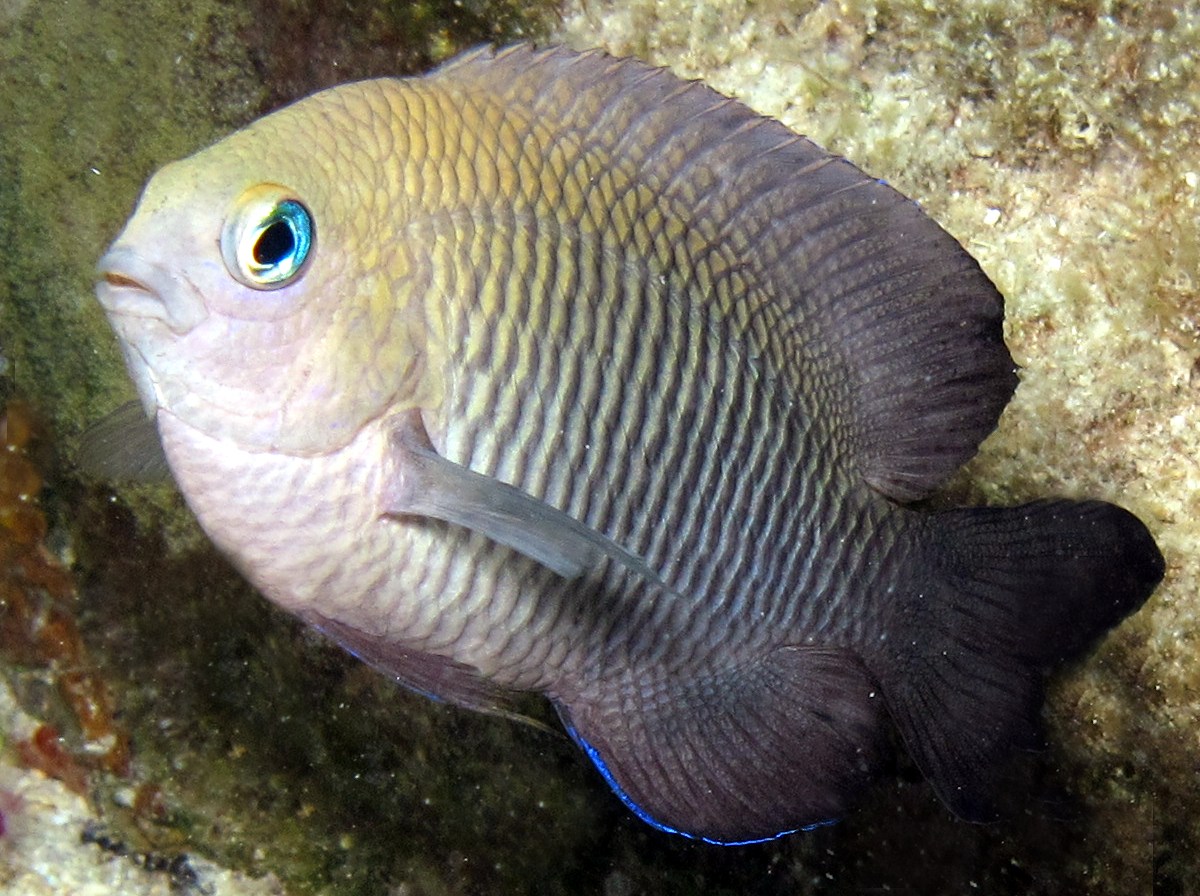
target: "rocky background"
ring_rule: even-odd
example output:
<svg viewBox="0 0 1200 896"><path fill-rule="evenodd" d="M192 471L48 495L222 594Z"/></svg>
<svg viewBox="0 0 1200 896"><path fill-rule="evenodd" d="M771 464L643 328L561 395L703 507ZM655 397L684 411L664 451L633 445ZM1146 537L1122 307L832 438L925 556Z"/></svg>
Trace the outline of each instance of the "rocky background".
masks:
<svg viewBox="0 0 1200 896"><path fill-rule="evenodd" d="M554 894L1191 893L1200 889L1200 657L1197 650L1200 397L1200 8L1195 3L990 0L978 3L589 0L560 7L501 2L323 3L307 0L119 4L115 0L0 1L0 396L9 401L0 436L0 893ZM1008 336L1023 382L996 432L944 500L1013 502L1050 494L1115 499L1145 518L1162 545L1169 569L1162 589L1087 660L1053 679L1045 712L1048 749L1015 764L1000 823L969 826L950 817L904 760L858 812L834 827L755 847L719 850L663 835L633 819L564 737L455 710L400 691L268 607L211 551L170 489L85 482L71 462L80 429L132 393L91 290L92 268L152 171L283 102L352 77L419 71L472 43L525 37L633 54L708 82L845 156L917 200L978 258L1008 298Z"/></svg>

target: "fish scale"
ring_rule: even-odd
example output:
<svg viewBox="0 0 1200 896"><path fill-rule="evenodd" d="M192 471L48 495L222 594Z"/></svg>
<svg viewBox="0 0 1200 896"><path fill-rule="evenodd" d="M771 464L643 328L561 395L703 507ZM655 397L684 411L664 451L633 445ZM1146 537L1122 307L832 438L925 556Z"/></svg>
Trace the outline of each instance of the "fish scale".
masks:
<svg viewBox="0 0 1200 896"><path fill-rule="evenodd" d="M421 692L481 710L510 714L512 689L545 693L584 752L634 814L660 829L723 844L760 840L837 819L888 763L892 727L939 796L962 817L984 820L1008 751L1032 743L1044 674L1080 654L1147 599L1164 567L1144 524L1114 505L1082 500L930 512L905 506L939 488L993 428L1017 381L1002 335L1003 298L962 247L897 191L735 101L632 60L522 46L472 52L423 79L379 79L331 89L272 115L154 176L126 229L101 261L97 293L113 324L164 457L122 458L120 432L141 451L155 443L126 412L97 428L83 452L99 471L146 470L166 462L206 531L265 594L382 670Z"/></svg>
<svg viewBox="0 0 1200 896"><path fill-rule="evenodd" d="M763 481L786 483L789 478L778 471L793 464L778 449L771 459L775 470L767 471L758 459L770 443L756 434L785 429L783 417L765 415L760 390L751 389L720 351L701 353L695 348L733 344L733 334L698 333L677 318L670 341L662 335L664 321L647 312L670 306L670 297L650 291L641 265L627 262L612 267L636 273L628 282L600 279L586 317L593 322L592 340L577 351L608 360L602 369L623 380L637 381L654 369L671 369L685 383L721 382L732 400L710 395L680 396L674 387L657 393L637 390L646 405L640 419L668 421L674 405L704 408L700 425L688 436L720 449L706 454L683 454L688 439L673 431L655 440L680 447L682 468L671 462L656 466L662 476L656 489L644 482L626 480L625 456L652 453L648 447L621 439L631 432L619 422L627 409L638 405L623 398L630 391L607 388L597 366L568 407L572 413L556 420L523 412L532 407L526 396L557 392L557 370L536 371L514 353L524 344L528 356L562 357L563 346L552 343L536 348L548 332L529 308L566 300L555 296L545 298L509 260L527 250L493 242L488 269L472 264L480 279L494 285L495 300L484 302L475 321L447 325L451 343L481 347L471 355L480 361L482 382L464 378L463 371L473 369L470 359L451 355L448 364L457 371L463 393L491 408L483 451L478 445L460 458L480 472L495 475L561 507L614 538L657 560L644 541L652 531L669 531L672 544L705 561L703 566L672 584L701 602L716 601L714 609L756 616L770 614L781 602L768 596L805 586L793 578L771 577L748 592L746 568L760 562L727 536L727 520L746 514L747 526L771 536L760 551L763 566L798 539L796 532L749 514L748 490ZM590 456L607 460L608 468L589 468L582 450L566 460L570 468L585 471L577 482L616 481L622 487L599 497L588 488L563 496L547 494L538 473L559 461L542 450L541 434L580 430L580 417L587 423L580 441L593 447ZM657 524L640 531L613 530L611 518L647 516ZM782 494L758 507L776 516L786 507L806 505ZM478 422L478 416L449 402L447 419ZM670 510L682 490L694 496L685 514L675 516ZM593 250L592 257L614 257L625 238L619 232L612 237L613 247ZM505 387L516 372L529 379L523 396ZM496 319L506 328L517 322L529 322L511 336L507 328L498 342ZM595 657L580 657L580 669L603 670ZM495 234L510 233L511 225L492 222L483 229ZM666 473L677 469L675 492L664 493ZM735 466L750 470L750 476L729 476L723 471ZM718 625L705 640L728 640ZM729 517L707 513L713 505L728 508ZM644 647L652 655L663 652L662 643ZM511 447L507 455L491 453L502 445ZM613 506L597 505L598 497L609 498ZM458 438L469 442L475 436L463 432Z"/></svg>

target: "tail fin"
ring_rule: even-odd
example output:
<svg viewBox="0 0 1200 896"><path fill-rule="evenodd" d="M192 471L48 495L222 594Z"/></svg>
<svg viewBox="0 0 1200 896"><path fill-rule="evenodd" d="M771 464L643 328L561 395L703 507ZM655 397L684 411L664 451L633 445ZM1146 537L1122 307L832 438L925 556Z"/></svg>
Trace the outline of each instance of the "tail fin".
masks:
<svg viewBox="0 0 1200 896"><path fill-rule="evenodd" d="M928 542L908 596L896 604L884 639L868 659L911 756L945 802L959 816L980 821L990 816L989 796L1001 758L1013 747L1035 745L1044 673L1052 666L1085 653L1103 634L1141 606L1164 575L1164 562L1146 527L1129 512L1102 502L1043 501L1013 508L977 508L949 511L924 518Z"/></svg>

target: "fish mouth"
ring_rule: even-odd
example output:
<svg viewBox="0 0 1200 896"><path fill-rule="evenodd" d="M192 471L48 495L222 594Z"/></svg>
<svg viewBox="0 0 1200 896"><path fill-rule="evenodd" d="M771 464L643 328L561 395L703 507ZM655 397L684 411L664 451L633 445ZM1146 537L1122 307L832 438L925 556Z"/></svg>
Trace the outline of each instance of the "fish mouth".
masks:
<svg viewBox="0 0 1200 896"><path fill-rule="evenodd" d="M142 257L132 249L114 246L101 258L97 266L96 293L99 302L113 321L128 319L161 323L178 336L187 333L208 315L198 291L189 281Z"/></svg>

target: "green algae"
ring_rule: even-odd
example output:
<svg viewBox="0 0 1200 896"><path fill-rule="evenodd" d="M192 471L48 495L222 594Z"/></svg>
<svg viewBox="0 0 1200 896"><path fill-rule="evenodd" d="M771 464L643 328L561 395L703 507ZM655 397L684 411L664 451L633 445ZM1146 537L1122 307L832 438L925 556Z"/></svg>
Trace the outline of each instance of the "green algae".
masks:
<svg viewBox="0 0 1200 896"><path fill-rule="evenodd" d="M90 296L94 262L130 206L141 182L160 162L215 137L255 103L255 88L238 71L237 57L219 47L215 36L237 26L240 14L221 4L192 3L176 9L152 6L139 11L137 27L130 27L129 13L116 4L108 8L85 1L30 5L0 29L0 65L5 73L0 128L0 237L6 250L0 270L0 325L15 387L66 431L77 431L95 408L128 391L114 345ZM196 80L197 48L203 46L211 77ZM228 87L228 98L219 104L206 83Z"/></svg>
<svg viewBox="0 0 1200 896"><path fill-rule="evenodd" d="M380 3L375 0L349 0L335 5L317 0L257 0L253 27L240 32L250 56L269 89L271 106L353 77L405 74L423 71L472 44L534 38L545 32L539 18L551 9L546 2L522 3L511 0L400 0Z"/></svg>
<svg viewBox="0 0 1200 896"><path fill-rule="evenodd" d="M52 4L8 4L0 9L0 166L0 237L6 250L0 270L0 332L15 387L52 418L64 435L75 434L102 409L131 394L112 339L91 294L94 263L121 225L149 174L163 163L188 154L277 105L337 81L382 74L401 74L425 68L457 51L483 41L537 36L545 5L499 1L323 4L312 0L261 0L255 4L201 0L180 4L143 4L132 12L122 4L69 0Z"/></svg>

